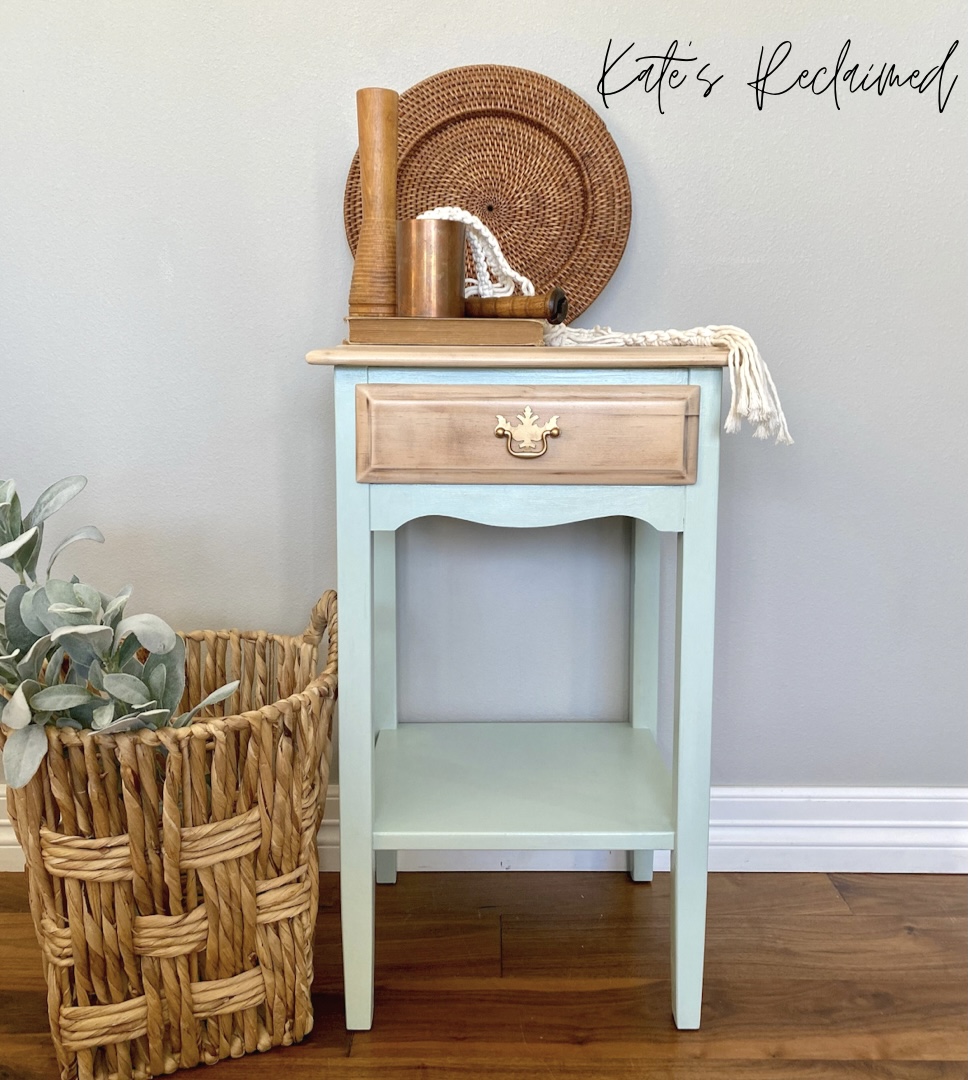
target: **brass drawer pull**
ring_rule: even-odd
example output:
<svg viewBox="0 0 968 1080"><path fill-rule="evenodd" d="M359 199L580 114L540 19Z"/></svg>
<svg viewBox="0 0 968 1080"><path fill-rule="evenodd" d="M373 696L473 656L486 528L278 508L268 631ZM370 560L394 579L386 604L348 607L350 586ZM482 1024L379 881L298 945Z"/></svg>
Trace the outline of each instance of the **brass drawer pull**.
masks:
<svg viewBox="0 0 968 1080"><path fill-rule="evenodd" d="M498 425L495 429L495 435L499 438L506 438L507 451L513 456L521 458L537 458L546 454L548 437L559 437L558 414L554 416L540 428L537 422L539 418L534 414L529 404L522 414L516 415L521 424L511 426L504 416L497 414ZM511 442L518 442L520 449L515 450ZM540 449L536 449L540 438Z"/></svg>

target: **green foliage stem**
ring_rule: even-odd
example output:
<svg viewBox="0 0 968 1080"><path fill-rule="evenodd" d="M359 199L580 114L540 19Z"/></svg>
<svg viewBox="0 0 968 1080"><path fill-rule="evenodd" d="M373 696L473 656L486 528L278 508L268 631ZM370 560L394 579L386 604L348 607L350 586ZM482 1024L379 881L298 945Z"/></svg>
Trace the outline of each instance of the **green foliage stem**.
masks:
<svg viewBox="0 0 968 1080"><path fill-rule="evenodd" d="M55 560L69 546L83 538L103 542L103 535L93 526L82 527L60 542L48 561L43 585L36 579L45 522L83 489L87 478L71 475L47 487L24 517L14 480L0 481L0 561L18 577L10 592L0 589L0 720L9 731L3 755L6 782L17 789L31 780L47 750L46 726L88 728L102 734L190 724L200 709L230 697L239 685L237 681L219 688L188 712L176 714L185 687L185 644L165 622L152 614L123 615L132 587L126 586L113 597L73 577L67 580L49 576Z"/></svg>

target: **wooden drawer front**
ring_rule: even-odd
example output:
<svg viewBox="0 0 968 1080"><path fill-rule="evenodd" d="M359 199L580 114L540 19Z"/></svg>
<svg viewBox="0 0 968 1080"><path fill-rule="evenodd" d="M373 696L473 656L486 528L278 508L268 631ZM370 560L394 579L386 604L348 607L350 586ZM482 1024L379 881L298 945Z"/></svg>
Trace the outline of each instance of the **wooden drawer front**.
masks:
<svg viewBox="0 0 968 1080"><path fill-rule="evenodd" d="M368 483L567 484L691 484L696 480L699 392L697 386L569 386L565 387L416 385L367 384L357 386L357 480ZM504 419L508 423L499 436L495 433ZM543 430L553 425L558 435Z"/></svg>

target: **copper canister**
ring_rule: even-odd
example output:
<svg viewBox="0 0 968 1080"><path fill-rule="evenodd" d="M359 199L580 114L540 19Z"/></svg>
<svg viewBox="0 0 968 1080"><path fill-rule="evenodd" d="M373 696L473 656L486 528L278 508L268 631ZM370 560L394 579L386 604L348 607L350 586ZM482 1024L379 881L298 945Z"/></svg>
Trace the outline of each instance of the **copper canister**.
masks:
<svg viewBox="0 0 968 1080"><path fill-rule="evenodd" d="M434 318L454 318L464 316L465 230L463 223L436 219L410 219L397 221L396 268L396 296L398 316Z"/></svg>

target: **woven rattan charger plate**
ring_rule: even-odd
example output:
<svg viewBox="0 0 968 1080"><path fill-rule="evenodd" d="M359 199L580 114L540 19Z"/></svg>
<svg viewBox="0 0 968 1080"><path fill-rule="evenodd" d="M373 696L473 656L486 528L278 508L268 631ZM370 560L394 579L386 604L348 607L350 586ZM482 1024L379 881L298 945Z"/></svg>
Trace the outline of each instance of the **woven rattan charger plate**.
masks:
<svg viewBox="0 0 968 1080"><path fill-rule="evenodd" d="M548 77L525 69L498 65L478 65L449 69L422 81L400 95L397 194L397 217L410 218L437 206L457 205L479 217L497 237L511 265L532 280L538 292L559 285L569 298L569 321L586 309L609 281L624 252L631 218L631 197L625 165L601 118L577 94ZM344 194L344 218L348 243L355 254L362 213L358 154L353 159Z"/></svg>

